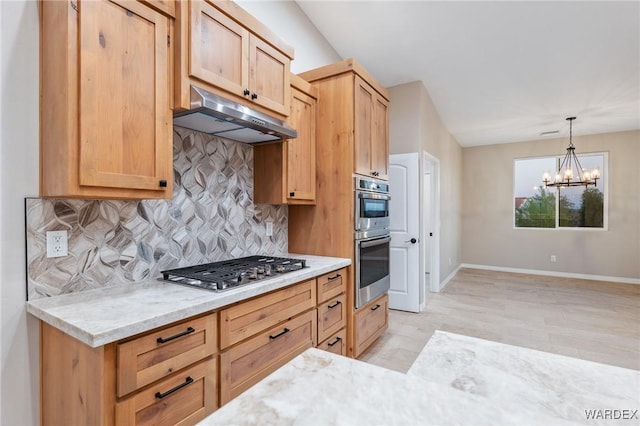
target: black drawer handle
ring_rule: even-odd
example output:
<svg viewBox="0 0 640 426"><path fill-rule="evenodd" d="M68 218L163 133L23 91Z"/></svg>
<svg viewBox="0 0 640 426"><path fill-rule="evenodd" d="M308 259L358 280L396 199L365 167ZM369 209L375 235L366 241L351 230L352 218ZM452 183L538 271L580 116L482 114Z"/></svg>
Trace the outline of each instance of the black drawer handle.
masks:
<svg viewBox="0 0 640 426"><path fill-rule="evenodd" d="M251 99L254 100L258 98L258 94L254 92L254 93L251 94Z"/></svg>
<svg viewBox="0 0 640 426"><path fill-rule="evenodd" d="M159 187L161 187L166 188L168 185L167 180L162 179L162 180L159 181Z"/></svg>
<svg viewBox="0 0 640 426"><path fill-rule="evenodd" d="M380 304L376 304L375 306L370 309L373 311L374 311L381 307L381 305Z"/></svg>
<svg viewBox="0 0 640 426"><path fill-rule="evenodd" d="M337 279L341 277L341 274L336 274L336 275L332 277L328 277L327 280L330 281Z"/></svg>
<svg viewBox="0 0 640 426"><path fill-rule="evenodd" d="M281 336L289 332L291 330L287 328L283 328L285 329L281 332L275 335L271 335L268 337L272 340L276 339Z"/></svg>
<svg viewBox="0 0 640 426"><path fill-rule="evenodd" d="M326 344L330 347L331 347L338 343L343 339L339 337L336 337L336 340L333 342Z"/></svg>
<svg viewBox="0 0 640 426"><path fill-rule="evenodd" d="M180 384L164 393L158 392L156 392L155 397L158 399L162 399L188 385L194 382L194 379L189 376L188 376L185 381L185 382Z"/></svg>
<svg viewBox="0 0 640 426"><path fill-rule="evenodd" d="M340 305L341 303L340 301L336 301L334 304L326 306L330 309L332 309Z"/></svg>
<svg viewBox="0 0 640 426"><path fill-rule="evenodd" d="M176 334L176 335L165 338L161 337L157 338L157 342L162 344L170 341L184 336L192 333L195 332L195 329L191 327L188 327L186 331Z"/></svg>
<svg viewBox="0 0 640 426"><path fill-rule="evenodd" d="M290 192L289 195L290 197L294 197L295 196L295 192Z"/></svg>
<svg viewBox="0 0 640 426"><path fill-rule="evenodd" d="M243 92L244 96L249 96L250 94L250 90L247 88L245 88Z"/></svg>

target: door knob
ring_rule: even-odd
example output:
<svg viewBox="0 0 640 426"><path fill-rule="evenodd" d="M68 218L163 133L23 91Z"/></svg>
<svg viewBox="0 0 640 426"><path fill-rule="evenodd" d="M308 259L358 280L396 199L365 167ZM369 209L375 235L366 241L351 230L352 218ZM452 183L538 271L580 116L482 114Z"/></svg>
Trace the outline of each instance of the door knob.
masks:
<svg viewBox="0 0 640 426"><path fill-rule="evenodd" d="M417 243L417 239L416 238L412 238L409 240L405 241L405 243L409 243L409 242L413 244Z"/></svg>

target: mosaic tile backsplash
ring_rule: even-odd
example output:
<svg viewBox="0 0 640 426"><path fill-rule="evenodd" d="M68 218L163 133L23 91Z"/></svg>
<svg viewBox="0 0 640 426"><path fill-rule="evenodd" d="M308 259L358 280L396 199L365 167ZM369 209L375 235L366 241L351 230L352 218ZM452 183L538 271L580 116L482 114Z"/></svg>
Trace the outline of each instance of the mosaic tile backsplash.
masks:
<svg viewBox="0 0 640 426"><path fill-rule="evenodd" d="M282 254L287 252L287 235L288 211L286 206L253 205L253 147L180 128L174 128L174 194L171 200L124 201L118 200L75 200L26 198L26 220L28 300L124 283L132 284L159 277L161 270L257 254ZM60 258L46 258L46 231L67 230L69 234L69 256ZM266 237L266 221L273 221L273 236Z"/></svg>

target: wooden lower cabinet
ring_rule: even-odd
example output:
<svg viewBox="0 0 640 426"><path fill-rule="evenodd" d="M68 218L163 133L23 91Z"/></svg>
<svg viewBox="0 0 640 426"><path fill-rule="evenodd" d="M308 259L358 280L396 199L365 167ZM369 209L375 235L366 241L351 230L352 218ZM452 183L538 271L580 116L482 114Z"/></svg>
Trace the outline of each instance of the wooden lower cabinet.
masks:
<svg viewBox="0 0 640 426"><path fill-rule="evenodd" d="M357 310L354 315L355 340L354 351L354 355L356 358L363 354L371 345L373 342L385 332L388 326L388 296L385 294Z"/></svg>
<svg viewBox="0 0 640 426"><path fill-rule="evenodd" d="M346 330L342 329L318 345L318 349L320 349L340 355L345 356L347 355L346 346Z"/></svg>
<svg viewBox="0 0 640 426"><path fill-rule="evenodd" d="M316 280L313 279L240 303L220 311L220 348L224 349L286 320L307 310L314 308L316 303Z"/></svg>
<svg viewBox="0 0 640 426"><path fill-rule="evenodd" d="M276 326L228 349L220 354L220 394L221 404L225 404L309 347L315 346L316 340L316 310L311 310Z"/></svg>
<svg viewBox="0 0 640 426"><path fill-rule="evenodd" d="M347 311L346 306L346 298L344 294L341 295L322 303L318 305L318 341L323 341L336 332L345 327Z"/></svg>
<svg viewBox="0 0 640 426"><path fill-rule="evenodd" d="M342 268L342 269L325 274L317 278L317 295L318 303L324 302L330 298L337 296L345 292L347 279L347 268Z"/></svg>
<svg viewBox="0 0 640 426"><path fill-rule="evenodd" d="M157 329L126 341L112 343L94 348L41 321L41 425L143 425L147 424L168 425L193 425L214 411L218 405L216 312ZM126 393L125 397L119 398L120 392Z"/></svg>
<svg viewBox="0 0 640 426"><path fill-rule="evenodd" d="M116 425L120 426L149 425L192 425L203 419L217 408L217 384L216 357L210 357L204 361L180 371L121 401L116 404Z"/></svg>
<svg viewBox="0 0 640 426"><path fill-rule="evenodd" d="M163 328L138 338L117 344L117 396L121 397L135 390L167 376L204 358L217 352L217 322L215 313L203 317L193 318L183 322Z"/></svg>

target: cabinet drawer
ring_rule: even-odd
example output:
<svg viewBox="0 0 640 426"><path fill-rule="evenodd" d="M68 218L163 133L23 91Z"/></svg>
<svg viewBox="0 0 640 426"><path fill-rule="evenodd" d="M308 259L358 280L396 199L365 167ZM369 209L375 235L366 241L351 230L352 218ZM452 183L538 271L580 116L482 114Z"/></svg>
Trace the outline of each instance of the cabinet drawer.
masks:
<svg viewBox="0 0 640 426"><path fill-rule="evenodd" d="M216 317L214 313L203 317L192 319L167 327L158 330L130 341L117 344L117 395L120 397L196 362L216 352Z"/></svg>
<svg viewBox="0 0 640 426"><path fill-rule="evenodd" d="M325 301L344 292L345 292L346 285L347 269L343 267L342 269L328 273L317 278L318 303Z"/></svg>
<svg viewBox="0 0 640 426"><path fill-rule="evenodd" d="M316 311L312 310L264 332L221 353L220 360L221 378L220 395L222 405L234 398L241 393L309 347L315 346L316 324Z"/></svg>
<svg viewBox="0 0 640 426"><path fill-rule="evenodd" d="M339 330L345 327L346 323L346 296L343 294L335 298L329 300L318 305L318 341L322 341L324 340Z"/></svg>
<svg viewBox="0 0 640 426"><path fill-rule="evenodd" d="M320 349L340 355L346 356L346 330L342 329L318 345L318 349Z"/></svg>
<svg viewBox="0 0 640 426"><path fill-rule="evenodd" d="M214 411L217 407L216 358L212 357L206 360L179 372L116 404L116 425L193 425Z"/></svg>
<svg viewBox="0 0 640 426"><path fill-rule="evenodd" d="M314 279L244 302L220 311L220 348L224 349L234 344L263 331L307 310L315 307L316 293L316 280Z"/></svg>
<svg viewBox="0 0 640 426"><path fill-rule="evenodd" d="M388 322L388 297L386 294L358 310L354 316L355 341L354 354L356 358L360 356L378 337L382 335L387 328Z"/></svg>

